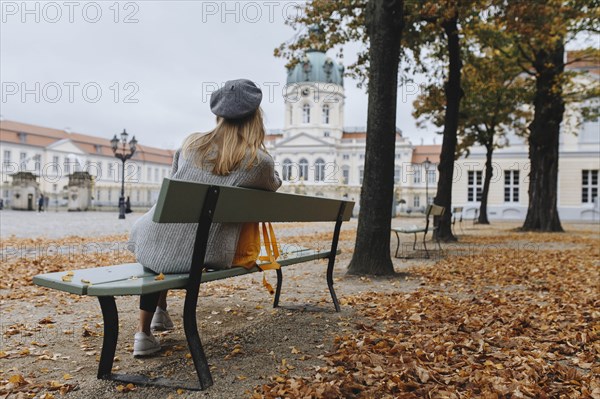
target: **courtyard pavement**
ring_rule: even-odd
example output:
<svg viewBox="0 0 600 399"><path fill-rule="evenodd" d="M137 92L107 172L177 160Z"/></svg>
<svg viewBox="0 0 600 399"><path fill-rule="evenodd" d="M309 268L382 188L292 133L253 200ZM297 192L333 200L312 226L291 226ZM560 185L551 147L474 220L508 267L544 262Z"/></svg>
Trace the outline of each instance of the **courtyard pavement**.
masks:
<svg viewBox="0 0 600 399"><path fill-rule="evenodd" d="M5 210L0 211L0 239L6 239L13 235L19 238L33 238L42 237L55 239L74 235L87 237L129 233L135 221L142 216L143 212L127 214L125 220L119 220L117 212L81 212L51 211L39 213L35 211Z"/></svg>

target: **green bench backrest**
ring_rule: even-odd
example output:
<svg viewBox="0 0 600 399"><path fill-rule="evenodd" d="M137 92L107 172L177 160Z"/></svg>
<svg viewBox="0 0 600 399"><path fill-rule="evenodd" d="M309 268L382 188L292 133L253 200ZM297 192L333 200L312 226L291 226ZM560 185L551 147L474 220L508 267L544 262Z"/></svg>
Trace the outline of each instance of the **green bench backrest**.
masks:
<svg viewBox="0 0 600 399"><path fill-rule="evenodd" d="M352 214L354 202L324 198L272 192L228 186L219 186L220 192L212 222L224 223L229 222L299 222L322 221L336 221L342 203L346 203L343 220L348 221ZM163 182L153 218L153 222L164 223L198 223L205 196L210 185L169 179L165 178Z"/></svg>
<svg viewBox="0 0 600 399"><path fill-rule="evenodd" d="M426 212L426 216L442 216L445 212L445 208L441 206L433 204L429 205L428 206Z"/></svg>

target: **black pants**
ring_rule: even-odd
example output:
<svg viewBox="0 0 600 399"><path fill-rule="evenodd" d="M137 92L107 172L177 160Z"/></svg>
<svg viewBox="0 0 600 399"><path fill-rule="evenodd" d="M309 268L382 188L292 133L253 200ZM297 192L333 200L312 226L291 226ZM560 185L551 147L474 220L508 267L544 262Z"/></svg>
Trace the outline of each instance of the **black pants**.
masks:
<svg viewBox="0 0 600 399"><path fill-rule="evenodd" d="M140 309L145 311L154 313L158 304L159 298L161 294L161 292L155 292L157 293L145 294L140 296Z"/></svg>

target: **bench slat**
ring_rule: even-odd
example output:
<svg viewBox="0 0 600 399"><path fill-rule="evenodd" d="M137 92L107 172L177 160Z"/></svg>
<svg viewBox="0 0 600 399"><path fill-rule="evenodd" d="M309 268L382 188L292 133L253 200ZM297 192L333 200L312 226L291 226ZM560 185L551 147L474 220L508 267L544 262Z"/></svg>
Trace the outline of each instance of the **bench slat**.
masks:
<svg viewBox="0 0 600 399"><path fill-rule="evenodd" d="M343 218L344 222L350 220L354 202L282 193L279 193L228 186L220 186L219 199L212 222L299 222L322 221L336 221L342 201L347 203ZM197 223L209 185L169 179L165 178L163 182L153 218L154 223Z"/></svg>
<svg viewBox="0 0 600 399"><path fill-rule="evenodd" d="M120 265L74 270L71 282L66 282L61 279L67 272L57 272L38 275L33 278L34 284L74 294L96 296L140 295L170 289L179 289L185 287L189 277L188 273L180 274L166 274L164 280L155 280L156 274L137 263L129 263ZM278 261L283 266L287 266L316 259L327 258L332 252L311 250L304 248L298 248L295 252L291 252L281 256ZM241 267L234 267L230 269L202 273L202 282L208 282L260 271L256 268L248 270ZM91 284L83 283L81 279L91 282Z"/></svg>
<svg viewBox="0 0 600 399"><path fill-rule="evenodd" d="M414 233L425 232L425 228L423 227L413 226L410 226L406 227L400 227L392 228L392 231L402 233Z"/></svg>
<svg viewBox="0 0 600 399"><path fill-rule="evenodd" d="M105 284L93 285L88 288L87 295L94 296L98 296L109 295L113 296L130 295L139 295L162 291L166 289L180 289L186 286L188 279L188 274L174 274L172 275L165 275L165 279L160 281L155 280L155 275L142 277L136 280L126 280ZM235 267L225 270L206 272L202 274L202 282L209 282L252 273L260 271L256 268L248 270L242 267ZM295 264L329 256L330 251L307 251L302 254L294 255L279 261L282 267L289 266Z"/></svg>
<svg viewBox="0 0 600 399"><path fill-rule="evenodd" d="M108 283L130 278L132 276L156 276L153 272L144 268L140 263L129 263L116 266L97 267L93 268L74 270L72 272L71 281L63 281L62 278L66 275L67 271L37 275L32 278L34 284L75 294L86 295L90 284L80 281L83 279L96 284Z"/></svg>

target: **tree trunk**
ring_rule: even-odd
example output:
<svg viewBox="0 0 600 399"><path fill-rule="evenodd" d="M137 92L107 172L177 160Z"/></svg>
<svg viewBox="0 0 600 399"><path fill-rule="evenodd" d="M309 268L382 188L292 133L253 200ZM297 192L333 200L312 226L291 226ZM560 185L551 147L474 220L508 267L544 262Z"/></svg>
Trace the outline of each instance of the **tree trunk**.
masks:
<svg viewBox="0 0 600 399"><path fill-rule="evenodd" d="M493 174L492 156L493 152L493 143L486 145L486 154L485 175L479 214L478 219L478 224L490 224L487 215L487 205L490 185Z"/></svg>
<svg viewBox="0 0 600 399"><path fill-rule="evenodd" d="M390 254L390 246L391 214L393 197L396 127L396 110L400 41L403 24L403 0L370 0L367 6L366 25L370 39L369 58L370 62L368 92L368 111L365 168L360 200L360 208L356 242L353 256L347 273L357 275L367 274L374 275L386 275L395 274Z"/></svg>
<svg viewBox="0 0 600 399"><path fill-rule="evenodd" d="M562 84L560 80L564 71L564 46L561 42L550 52L541 51L536 54L534 66L537 72L534 102L534 119L530 126L529 147L530 170L529 181L529 202L527 215L521 230L530 231L563 232L557 209L557 191L560 125L562 121L565 108L562 92Z"/></svg>
<svg viewBox="0 0 600 399"><path fill-rule="evenodd" d="M449 64L448 79L445 85L446 109L444 123L443 140L438 169L439 173L437 192L434 203L445 208L445 214L436 222L440 225L437 233L442 241L456 241L456 237L452 233L451 226L452 186L454 165L457 141L457 133L459 117L459 106L462 93L460 80L462 65L460 54L460 47L457 23L458 17L456 13L453 18L443 23L444 30L447 37L447 42L449 57Z"/></svg>

